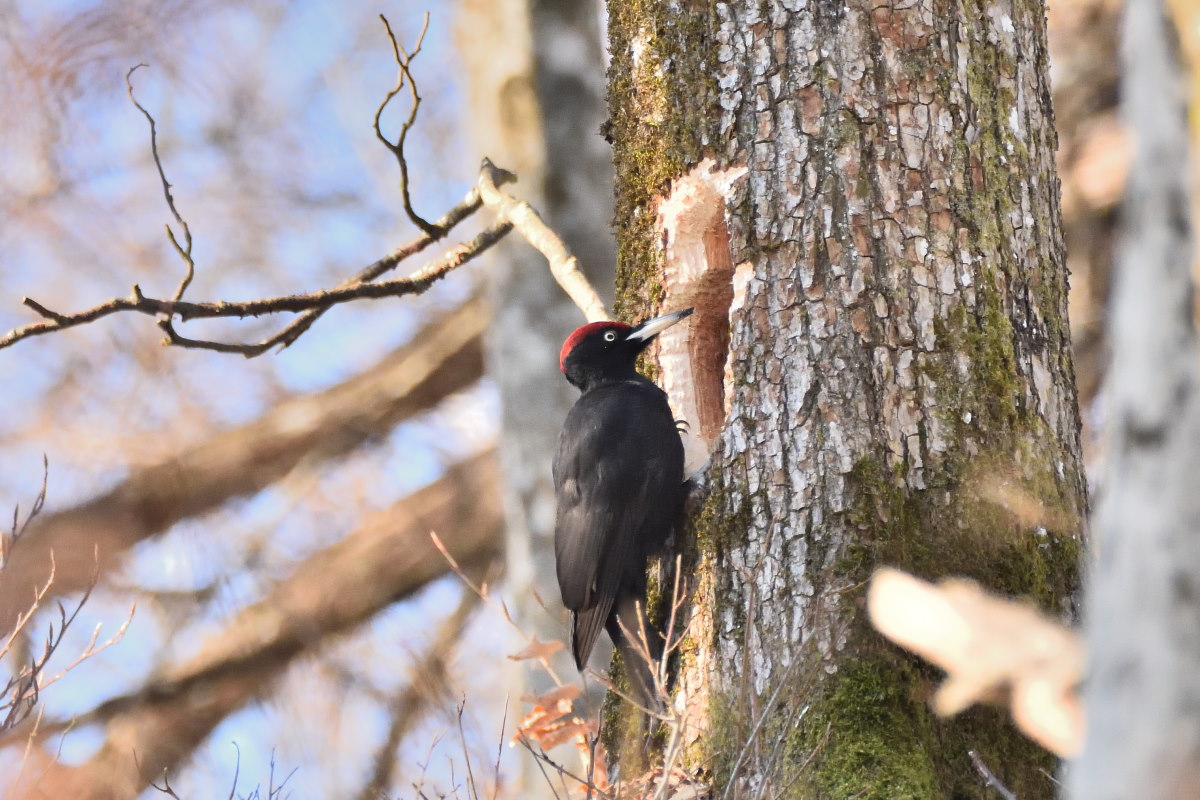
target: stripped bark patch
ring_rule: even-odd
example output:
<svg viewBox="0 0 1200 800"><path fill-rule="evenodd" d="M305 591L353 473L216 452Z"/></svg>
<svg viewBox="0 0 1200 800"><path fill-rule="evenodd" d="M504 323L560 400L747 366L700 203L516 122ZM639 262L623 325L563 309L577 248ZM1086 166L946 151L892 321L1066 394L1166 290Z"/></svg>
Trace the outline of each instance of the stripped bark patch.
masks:
<svg viewBox="0 0 1200 800"><path fill-rule="evenodd" d="M730 314L735 298L734 282L735 270L727 218L729 196L736 192L746 171L744 166L719 170L713 160L706 157L683 177L673 181L669 194L658 202L656 224L664 260L664 289L672 307L694 306L696 310L687 336L664 336L658 357L662 368L662 382L678 415L689 422L691 435L685 438L689 473L706 459L724 426L728 408L729 375L726 368L729 346Z"/></svg>

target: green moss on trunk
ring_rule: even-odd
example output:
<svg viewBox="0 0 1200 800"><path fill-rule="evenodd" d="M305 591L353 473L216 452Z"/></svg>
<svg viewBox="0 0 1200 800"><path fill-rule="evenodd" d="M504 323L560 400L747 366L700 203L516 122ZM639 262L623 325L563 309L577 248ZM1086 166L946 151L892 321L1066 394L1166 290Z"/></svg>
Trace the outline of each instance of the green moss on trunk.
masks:
<svg viewBox="0 0 1200 800"><path fill-rule="evenodd" d="M662 295L660 249L655 237L652 203L676 177L702 158L705 141L711 141L715 98L712 57L711 13L692 10L683 14L656 0L630 0L608 4L611 60L609 75L610 128L617 171L615 217L618 236L616 315L622 318L636 318L657 307Z"/></svg>

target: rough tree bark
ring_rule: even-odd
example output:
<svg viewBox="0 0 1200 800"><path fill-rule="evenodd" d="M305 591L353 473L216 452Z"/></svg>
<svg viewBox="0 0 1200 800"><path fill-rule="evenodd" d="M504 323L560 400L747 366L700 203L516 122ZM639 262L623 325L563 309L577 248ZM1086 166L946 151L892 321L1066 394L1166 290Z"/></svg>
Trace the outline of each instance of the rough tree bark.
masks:
<svg viewBox="0 0 1200 800"><path fill-rule="evenodd" d="M918 0L909 4L772 2L672 3L645 1L610 5L610 101L617 173L618 311L631 317L658 307L698 306L688 339L664 341L658 364L677 406L712 453L707 500L691 547L694 614L678 673L700 722L690 734L690 763L730 796L901 798L988 797L966 754L972 748L1021 798L1051 797L1053 759L1015 733L999 713L976 709L949 723L934 719L925 702L934 675L877 638L862 619L862 586L875 564L894 564L928 578L960 573L1067 614L1076 588L1086 500L1066 309L1066 285L1042 4L1031 0L989 3Z"/></svg>
<svg viewBox="0 0 1200 800"><path fill-rule="evenodd" d="M1137 146L1123 215L1118 270L1109 329L1113 352L1106 392L1108 423L1105 478L1095 516L1097 560L1088 582L1087 633L1091 670L1085 689L1089 721L1084 752L1070 772L1070 796L1082 800L1172 800L1200 796L1200 599L1200 504L1195 485L1200 469L1200 397L1190 266L1193 255L1188 192L1188 128L1178 44L1161 2L1130 2L1124 9L1122 94L1125 117Z"/></svg>

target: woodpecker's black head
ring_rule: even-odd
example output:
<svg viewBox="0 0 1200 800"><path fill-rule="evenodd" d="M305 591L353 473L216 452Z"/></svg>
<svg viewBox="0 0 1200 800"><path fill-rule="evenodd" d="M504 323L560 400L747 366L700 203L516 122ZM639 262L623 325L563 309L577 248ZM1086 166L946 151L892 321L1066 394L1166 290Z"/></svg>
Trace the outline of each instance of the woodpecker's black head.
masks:
<svg viewBox="0 0 1200 800"><path fill-rule="evenodd" d="M614 321L594 322L576 329L565 341L560 353L560 368L570 383L584 391L600 384L637 377L635 366L637 357L659 333L693 313L692 307L648 320L636 326Z"/></svg>

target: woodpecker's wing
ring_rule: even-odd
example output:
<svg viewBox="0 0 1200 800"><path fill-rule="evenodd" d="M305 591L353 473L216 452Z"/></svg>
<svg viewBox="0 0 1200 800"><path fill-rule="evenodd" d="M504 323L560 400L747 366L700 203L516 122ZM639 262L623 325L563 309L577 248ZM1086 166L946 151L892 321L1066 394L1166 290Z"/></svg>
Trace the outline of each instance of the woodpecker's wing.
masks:
<svg viewBox="0 0 1200 800"><path fill-rule="evenodd" d="M578 663L585 660L599 631L603 628L622 583L644 570L646 555L653 540L665 535L674 515L672 499L678 496L682 479L682 446L664 393L648 381L628 381L598 387L584 394L569 413L560 436L553 469L558 506L555 539L557 573L564 605L575 612L574 648Z"/></svg>
<svg viewBox="0 0 1200 800"><path fill-rule="evenodd" d="M581 607L572 612L571 647L577 668L582 670L598 635L606 626L623 584L637 579L627 574L628 569L645 570L645 552L637 540L638 522L627 510L612 521L614 535L606 542L602 531L591 527L587 530L600 533L584 544L597 545L598 555L585 561L580 559L580 553L557 547L562 538L556 536L556 559L559 566L560 589L566 602L568 583L564 583L564 566L569 574L573 565L579 574L576 580L586 574L591 576L588 584L575 583L586 587ZM629 509L644 507L646 498L642 496L631 500ZM630 531L634 535L622 535Z"/></svg>

